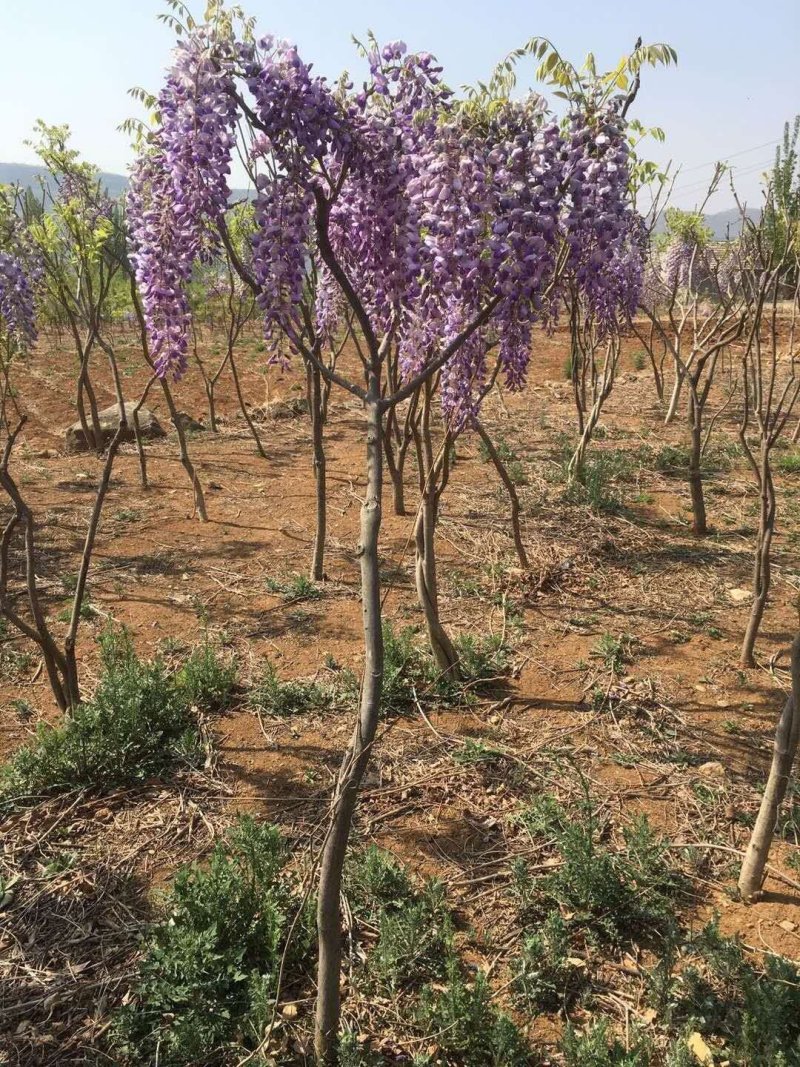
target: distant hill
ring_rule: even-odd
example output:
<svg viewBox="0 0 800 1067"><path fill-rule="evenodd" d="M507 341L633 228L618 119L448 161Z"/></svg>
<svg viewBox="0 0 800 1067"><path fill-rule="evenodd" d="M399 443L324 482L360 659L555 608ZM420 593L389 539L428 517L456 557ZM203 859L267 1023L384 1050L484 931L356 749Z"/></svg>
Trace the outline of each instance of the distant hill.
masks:
<svg viewBox="0 0 800 1067"><path fill-rule="evenodd" d="M24 188L29 187L37 189L41 180L47 180L47 172L44 168L34 165L7 163L0 163L0 184L17 184ZM100 178L107 192L113 199L126 191L128 184L127 176L106 172L100 172ZM240 189L233 189L230 197L236 201L248 196L252 197L253 193Z"/></svg>
<svg viewBox="0 0 800 1067"><path fill-rule="evenodd" d="M35 165L0 163L0 184L18 184L23 187L37 188L39 181L47 176L45 169ZM716 240L724 240L738 235L741 221L738 209L736 207L706 215L705 219ZM129 180L123 175L105 172L101 172L100 177L109 195L115 198L125 191ZM232 200L253 195L243 190L232 190ZM759 208L747 209L747 216L758 221L761 213ZM663 232L663 215L656 228L656 232Z"/></svg>
<svg viewBox="0 0 800 1067"><path fill-rule="evenodd" d="M741 228L741 216L738 208L734 207L725 210L705 215L705 223L711 230L715 240L722 241L739 236ZM761 208L746 208L747 217L757 222L761 215ZM665 229L664 217L662 213L655 228L655 233L663 233Z"/></svg>
<svg viewBox="0 0 800 1067"><path fill-rule="evenodd" d="M37 189L41 180L47 181L47 172L44 168L34 165L7 163L0 163L0 184L18 184L22 187L30 187ZM126 190L128 182L125 176L111 173L101 172L100 177L109 195L115 198Z"/></svg>
<svg viewBox="0 0 800 1067"><path fill-rule="evenodd" d="M741 230L741 217L738 207L706 215L705 220L716 240L724 240L729 237L735 237L739 235ZM756 222L761 218L761 208L746 208L746 216Z"/></svg>

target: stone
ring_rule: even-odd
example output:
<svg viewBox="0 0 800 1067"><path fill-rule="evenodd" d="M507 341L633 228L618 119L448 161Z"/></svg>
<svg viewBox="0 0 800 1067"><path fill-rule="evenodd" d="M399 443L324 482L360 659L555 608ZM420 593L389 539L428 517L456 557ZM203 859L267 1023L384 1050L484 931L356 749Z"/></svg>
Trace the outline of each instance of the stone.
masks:
<svg viewBox="0 0 800 1067"><path fill-rule="evenodd" d="M176 412L176 418L184 430L190 432L198 432L206 429L205 424L195 419L188 412Z"/></svg>
<svg viewBox="0 0 800 1067"><path fill-rule="evenodd" d="M730 600L734 603L744 603L752 599L752 592L748 590L739 588L732 588L727 591L727 594Z"/></svg>
<svg viewBox="0 0 800 1067"><path fill-rule="evenodd" d="M305 397L296 397L285 399L272 401L267 406L267 413L271 418L276 419L294 418L303 415L307 415L309 410L308 401Z"/></svg>
<svg viewBox="0 0 800 1067"><path fill-rule="evenodd" d="M116 434L119 424L119 406L115 404L98 413L103 449L107 446ZM65 448L68 453L74 453L94 450L94 446L88 442L79 420L65 431ZM138 413L138 421L142 439L151 439L165 437L165 432L153 413L143 406ZM123 441L135 441L132 419L135 403L126 403L125 408L129 426L123 436ZM90 430L92 429L91 418L86 414Z"/></svg>

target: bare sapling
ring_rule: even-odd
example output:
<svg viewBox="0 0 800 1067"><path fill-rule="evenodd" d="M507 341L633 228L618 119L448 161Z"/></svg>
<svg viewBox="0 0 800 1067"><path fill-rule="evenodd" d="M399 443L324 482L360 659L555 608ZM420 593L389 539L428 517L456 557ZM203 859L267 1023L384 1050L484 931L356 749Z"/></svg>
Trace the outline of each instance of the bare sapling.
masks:
<svg viewBox="0 0 800 1067"><path fill-rule="evenodd" d="M675 372L672 394L665 417L665 425L671 423L677 413L682 393L687 392L688 455L687 475L692 511L692 532L697 536L707 536L708 530L704 485L704 460L711 438L710 431L721 411L710 419L707 411L716 375L730 347L744 332L748 311L748 302L742 287L729 285L725 278L726 258L711 248L694 245L678 244L660 259L654 255L642 308L652 327L646 344L653 359L653 343L665 346L672 359ZM730 394L722 401L722 408L728 408L732 398Z"/></svg>
<svg viewBox="0 0 800 1067"><path fill-rule="evenodd" d="M449 482L451 469L451 450L455 435L445 426L439 446L435 447L432 425L432 411L436 383L429 378L421 387L421 398L412 430L416 454L420 499L414 527L415 563L415 583L418 599L423 612L430 647L438 668L442 675L457 679L459 675L457 652L440 619L436 552L436 529L441 498Z"/></svg>
<svg viewBox="0 0 800 1067"><path fill-rule="evenodd" d="M800 655L800 634L793 641L791 652L791 689L785 701L775 732L772 760L760 807L742 865L738 882L739 894L744 901L751 902L758 899L761 893L773 838L781 807L785 798L791 778L800 739Z"/></svg>
<svg viewBox="0 0 800 1067"><path fill-rule="evenodd" d="M194 512L202 523L208 521L203 489L197 471L189 453L184 423L177 408L167 379L161 375L156 375L169 412L170 418L178 438L180 461L191 483L194 503ZM130 294L138 327L141 348L144 359L151 371L155 373L156 368L150 354L148 335L134 276L132 271L129 275Z"/></svg>
<svg viewBox="0 0 800 1067"><path fill-rule="evenodd" d="M765 245L762 231L751 225L744 239L751 253L744 257L742 284L750 291L751 319L741 356L743 393L739 440L758 489L758 526L754 551L751 610L741 648L740 661L743 667L755 667L754 651L771 588L772 550L777 514L777 505L772 463L772 452L783 434L800 395L800 378L797 373L796 329L800 299L800 283L796 282L787 315L780 284L787 255L793 255L793 243L789 244L780 261L775 262L773 252Z"/></svg>
<svg viewBox="0 0 800 1067"><path fill-rule="evenodd" d="M617 324L601 332L592 317L586 314L577 295L573 293L570 300L571 372L573 391L578 419L578 439L567 467L567 484L575 482L583 483L585 458L606 402L614 387L621 349L621 339Z"/></svg>

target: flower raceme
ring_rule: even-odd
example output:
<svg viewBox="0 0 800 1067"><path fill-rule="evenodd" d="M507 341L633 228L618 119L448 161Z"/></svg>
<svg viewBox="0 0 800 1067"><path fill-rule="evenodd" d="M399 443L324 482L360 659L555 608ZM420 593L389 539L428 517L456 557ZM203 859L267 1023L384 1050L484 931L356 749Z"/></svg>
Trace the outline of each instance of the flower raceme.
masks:
<svg viewBox="0 0 800 1067"><path fill-rule="evenodd" d="M243 120L252 137L244 152L257 174L251 267L268 338L277 345L281 334L297 352L335 334L347 303L357 302L377 338L391 330L404 377L416 375L487 306L493 311L442 371L442 401L452 424L461 425L473 416L484 381L488 351L496 346L508 387L518 389L525 383L534 323L547 322L555 312L558 277L564 261L599 320L610 324L634 308L641 282L641 245L628 193L628 161L622 121L611 106L601 114L573 114L562 129L536 94L523 99L460 104L441 81L441 69L428 53L409 54L401 41L368 51L369 77L359 92L343 81L333 86L312 71L293 46L268 37L256 42L217 41L204 29L183 40L159 101L161 121L134 173L129 203L136 270L157 366L162 373L184 371L189 310L185 290L195 262L209 251L212 230L227 209L229 165L236 123Z"/></svg>
<svg viewBox="0 0 800 1067"><path fill-rule="evenodd" d="M9 252L0 251L0 331L5 333L19 348L27 348L36 341L36 333L33 293L28 276L19 258Z"/></svg>
<svg viewBox="0 0 800 1067"><path fill-rule="evenodd" d="M194 264L214 247L214 232L210 226L226 211L229 197L228 179L236 113L232 76L216 52L218 45L203 27L194 36L178 43L172 68L157 101L162 125L133 168L128 200L132 254L154 361L159 373L178 376L186 370L189 309L186 286L191 277Z"/></svg>

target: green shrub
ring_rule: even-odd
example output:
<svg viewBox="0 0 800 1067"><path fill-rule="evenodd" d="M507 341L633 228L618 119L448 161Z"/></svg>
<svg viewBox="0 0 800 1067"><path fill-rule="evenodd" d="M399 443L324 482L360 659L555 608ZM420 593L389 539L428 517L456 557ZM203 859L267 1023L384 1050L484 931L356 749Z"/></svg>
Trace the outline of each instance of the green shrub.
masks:
<svg viewBox="0 0 800 1067"><path fill-rule="evenodd" d="M206 638L202 646L193 652L178 674L178 683L189 704L211 711L221 711L229 706L237 678L237 667L235 661L225 664L214 645Z"/></svg>
<svg viewBox="0 0 800 1067"><path fill-rule="evenodd" d="M608 449L591 453L585 457L579 479L572 482L566 491L565 498L570 503L589 505L595 512L612 514L619 512L624 504L621 484L632 481L638 468L635 457L626 451L619 449ZM572 444L565 449L561 472L562 478L566 479L569 460L572 454Z"/></svg>
<svg viewBox="0 0 800 1067"><path fill-rule="evenodd" d="M795 963L781 957L766 955L762 969L748 957L739 939L722 936L715 920L693 938L686 947L687 963L674 974L674 960L667 960L668 981L660 981L666 992L659 999L665 1003L667 1016L672 1024L714 1035L721 1047L722 1058L736 1065L768 1065L778 1067L798 1067L800 1063L800 970ZM651 995L655 990L651 979Z"/></svg>
<svg viewBox="0 0 800 1067"><path fill-rule="evenodd" d="M273 665L268 661L258 681L251 691L249 697L251 705L262 713L281 717L324 708L332 702L334 695L329 689L312 680L300 679L281 681Z"/></svg>
<svg viewBox="0 0 800 1067"><path fill-rule="evenodd" d="M479 973L471 987L466 984L456 961L452 959L448 962L446 989L427 987L422 991L418 1012L418 1025L448 1055L458 1057L458 1061L471 1067L521 1067L531 1062L530 1052L513 1022L493 1006L488 984L484 975Z"/></svg>
<svg viewBox="0 0 800 1067"><path fill-rule="evenodd" d="M555 838L563 862L556 871L535 879L531 878L526 865L521 860L512 868L513 884L524 911L539 916L557 906L571 914L570 928L581 932L587 941L621 946L629 937L647 941L669 928L673 921L674 899L683 883L667 862L666 844L654 835L644 816L623 831L624 848L617 851L608 846L587 799L581 812L572 816L553 804L542 807L549 821L542 833Z"/></svg>
<svg viewBox="0 0 800 1067"><path fill-rule="evenodd" d="M320 599L323 595L322 590L306 576L298 574L282 581L274 579L266 579L267 589L271 592L280 595L286 602L295 602Z"/></svg>
<svg viewBox="0 0 800 1067"><path fill-rule="evenodd" d="M625 667L633 662L633 649L636 644L636 640L631 634L622 634L618 638L605 632L601 637L597 644L592 651L592 655L602 659L606 667L615 674L622 674Z"/></svg>
<svg viewBox="0 0 800 1067"><path fill-rule="evenodd" d="M338 1059L339 1067L385 1067L386 1061L382 1056L369 1050L364 1044L360 1043L356 1034L348 1031L342 1037L340 1041Z"/></svg>
<svg viewBox="0 0 800 1067"><path fill-rule="evenodd" d="M637 1040L631 1048L626 1050L622 1042L615 1038L609 1038L607 1020L603 1020L581 1035L571 1026L567 1027L562 1044L562 1049L566 1067L650 1067L653 1061L653 1049L651 1043L644 1039Z"/></svg>
<svg viewBox="0 0 800 1067"><path fill-rule="evenodd" d="M417 893L397 907L383 909L378 922L378 940L369 958L368 964L369 974L382 989L392 991L443 975L452 952L453 928L441 883L432 879Z"/></svg>
<svg viewBox="0 0 800 1067"><path fill-rule="evenodd" d="M494 763L502 758L503 754L500 750L492 748L479 739L467 738L460 746L453 751L452 758L458 763L469 766L484 763Z"/></svg>
<svg viewBox="0 0 800 1067"><path fill-rule="evenodd" d="M585 971L573 958L568 927L556 908L548 913L539 931L525 938L520 956L512 962L513 979L512 988L521 1004L530 1010L555 1011L570 1005L585 983Z"/></svg>
<svg viewBox="0 0 800 1067"><path fill-rule="evenodd" d="M499 436L493 443L498 456L504 464L512 463L518 460L519 457L511 445L503 438L503 437ZM490 453L483 440L478 443L478 449L479 455L483 462L490 462Z"/></svg>
<svg viewBox="0 0 800 1067"><path fill-rule="evenodd" d="M690 459L689 449L683 445L663 445L654 456L653 461L655 469L665 473L671 473L688 470Z"/></svg>
<svg viewBox="0 0 800 1067"><path fill-rule="evenodd" d="M12 802L76 788L105 788L137 782L182 760L197 761L201 751L196 725L183 691L177 686L160 659L145 664L138 659L126 631L107 630L101 637L102 676L93 699L81 705L59 726L40 725L33 740L18 751L0 773L0 797Z"/></svg>
<svg viewBox="0 0 800 1067"><path fill-rule="evenodd" d="M463 682L472 683L498 678L508 671L509 661L508 651L500 634L483 636L468 634L461 634L454 641L454 646L459 659L459 665Z"/></svg>
<svg viewBox="0 0 800 1067"><path fill-rule="evenodd" d="M347 874L347 885L356 915L377 929L378 939L368 958L367 971L369 980L383 989L393 991L443 974L452 952L453 928L442 885L437 880L429 880L417 891L406 870L394 861L390 855L372 846L352 861Z"/></svg>
<svg viewBox="0 0 800 1067"><path fill-rule="evenodd" d="M374 924L384 909L397 909L414 900L414 888L406 869L398 864L389 853L371 845L364 851L354 856L347 869L346 882L348 892L357 911Z"/></svg>
<svg viewBox="0 0 800 1067"><path fill-rule="evenodd" d="M163 919L152 929L128 1001L115 1015L112 1042L127 1062L168 1066L226 1063L225 1050L256 1047L271 1017L281 959L296 903L284 867L286 851L278 829L243 818L215 848L206 867L193 864L182 869L176 877L165 906ZM283 982L294 980L303 968L311 943L312 915L307 908L294 930Z"/></svg>

